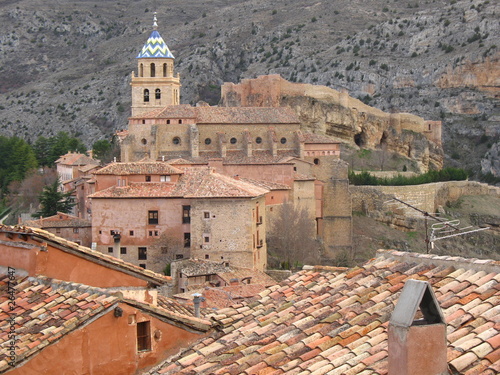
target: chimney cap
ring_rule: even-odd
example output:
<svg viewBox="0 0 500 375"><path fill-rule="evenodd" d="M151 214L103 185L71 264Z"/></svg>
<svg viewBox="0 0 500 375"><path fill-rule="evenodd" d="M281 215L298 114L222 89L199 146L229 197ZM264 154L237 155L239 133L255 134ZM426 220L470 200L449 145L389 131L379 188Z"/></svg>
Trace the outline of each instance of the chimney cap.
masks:
<svg viewBox="0 0 500 375"><path fill-rule="evenodd" d="M438 302L430 284L425 281L410 279L405 284L390 320L390 324L402 327L408 327L415 324L414 317L419 307L424 316L425 324L444 323L445 320Z"/></svg>

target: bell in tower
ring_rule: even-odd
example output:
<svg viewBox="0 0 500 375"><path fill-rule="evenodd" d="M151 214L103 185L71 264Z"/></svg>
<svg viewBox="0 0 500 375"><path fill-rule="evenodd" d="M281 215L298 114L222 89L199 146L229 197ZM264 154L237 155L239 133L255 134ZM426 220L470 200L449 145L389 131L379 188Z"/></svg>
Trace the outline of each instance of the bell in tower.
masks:
<svg viewBox="0 0 500 375"><path fill-rule="evenodd" d="M153 30L145 44L137 57L138 65L137 76L132 71L131 87L132 85L132 117L136 116L170 105L176 105L180 104L180 87L181 87L179 74L174 75L174 57L170 50L157 30L158 26L155 11L154 15Z"/></svg>

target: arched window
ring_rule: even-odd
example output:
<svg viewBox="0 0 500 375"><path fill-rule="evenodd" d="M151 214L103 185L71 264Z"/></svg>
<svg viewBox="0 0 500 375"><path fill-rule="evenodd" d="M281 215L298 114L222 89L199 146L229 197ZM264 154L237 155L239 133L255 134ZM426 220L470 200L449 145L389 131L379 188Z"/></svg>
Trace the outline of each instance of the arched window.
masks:
<svg viewBox="0 0 500 375"><path fill-rule="evenodd" d="M161 91L158 87L155 91L155 99L159 100L160 98L161 100Z"/></svg>
<svg viewBox="0 0 500 375"><path fill-rule="evenodd" d="M144 68L142 63L141 62L139 69L139 76L142 77L143 77L143 68Z"/></svg>
<svg viewBox="0 0 500 375"><path fill-rule="evenodd" d="M144 91L144 102L149 102L149 91L150 90L146 89Z"/></svg>
<svg viewBox="0 0 500 375"><path fill-rule="evenodd" d="M163 65L163 77L166 77L167 75L167 65L165 62Z"/></svg>
<svg viewBox="0 0 500 375"><path fill-rule="evenodd" d="M155 63L151 63L150 68L150 77L155 77Z"/></svg>

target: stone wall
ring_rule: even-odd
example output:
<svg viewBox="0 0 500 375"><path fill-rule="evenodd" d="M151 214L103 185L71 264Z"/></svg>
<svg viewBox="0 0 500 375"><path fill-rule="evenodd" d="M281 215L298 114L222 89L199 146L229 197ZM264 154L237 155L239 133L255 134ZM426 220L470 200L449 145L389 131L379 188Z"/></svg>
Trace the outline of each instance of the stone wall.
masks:
<svg viewBox="0 0 500 375"><path fill-rule="evenodd" d="M395 196L400 199L415 206L420 209L429 212L436 212L439 206L444 206L448 202L452 202L466 195L492 195L500 198L500 188L485 184L473 181L451 181L409 186L349 186L352 194L353 211L357 211L367 213L384 210L383 203L391 199ZM416 212L409 208L404 212Z"/></svg>
<svg viewBox="0 0 500 375"><path fill-rule="evenodd" d="M254 199L196 199L191 206L191 254L192 258L205 259L217 262L225 262L238 267L253 268L263 271L267 266L266 229L265 216L265 196ZM262 247L258 242L262 239ZM258 217L263 218L261 223Z"/></svg>

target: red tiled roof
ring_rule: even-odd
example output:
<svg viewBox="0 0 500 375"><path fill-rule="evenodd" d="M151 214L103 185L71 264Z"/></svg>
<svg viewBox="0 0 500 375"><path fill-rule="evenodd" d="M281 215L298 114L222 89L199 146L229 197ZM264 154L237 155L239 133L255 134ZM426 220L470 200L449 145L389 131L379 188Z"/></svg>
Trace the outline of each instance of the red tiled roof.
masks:
<svg viewBox="0 0 500 375"><path fill-rule="evenodd" d="M47 346L55 342L68 333L112 309L118 301L117 297L106 294L104 289L89 287L79 284L63 282L56 282L50 279L21 276L18 271L9 281L15 285L14 305L9 305L8 292L9 276L4 268L0 276L0 344L0 373L10 368L7 360L9 349L7 345L9 341L8 334L12 328L9 318L13 317L16 337L16 364L36 354ZM10 311L11 306L16 307Z"/></svg>
<svg viewBox="0 0 500 375"><path fill-rule="evenodd" d="M139 161L139 162L117 163L111 163L97 171L94 172L94 174L101 175L123 175L144 174L159 175L182 174L183 171L165 162L149 161Z"/></svg>
<svg viewBox="0 0 500 375"><path fill-rule="evenodd" d="M249 178L239 177L240 180L244 181L263 188L269 190L290 190L291 188L287 185L268 181L258 180L253 179Z"/></svg>
<svg viewBox="0 0 500 375"><path fill-rule="evenodd" d="M178 314L185 315L190 317L194 317L194 309L193 305L182 304L175 300L158 294L158 306L164 309ZM206 316L214 311L210 309L200 308L200 316ZM189 295L189 299L193 299L192 295ZM190 294L194 293L191 292Z"/></svg>
<svg viewBox="0 0 500 375"><path fill-rule="evenodd" d="M91 198L159 198L165 197L204 198L248 198L255 197L266 194L268 190L262 188L243 181L240 181L227 176L212 172L212 170L206 167L192 167L184 170L184 172L176 183L164 182L166 183L131 183L127 186L123 187L114 186L90 195Z"/></svg>
<svg viewBox="0 0 500 375"><path fill-rule="evenodd" d="M37 220L29 220L24 222L24 225L31 227L42 228L78 228L91 227L91 221L67 214L59 213L49 217L42 218Z"/></svg>
<svg viewBox="0 0 500 375"><path fill-rule="evenodd" d="M241 303L219 311L211 318L220 325L221 332L199 341L147 374L324 374L387 374L388 362L387 327L406 279L427 280L433 288L447 323L448 365L461 374L479 373L492 375L497 373L500 366L500 285L500 262L387 251L380 251L377 257L361 267L331 272L319 268L301 271L278 285L270 287L260 293L260 300L248 303Z"/></svg>
<svg viewBox="0 0 500 375"><path fill-rule="evenodd" d="M98 165L99 161L91 158L83 154L69 152L69 153L65 154L55 161L56 164L60 164L76 166L91 164L94 165Z"/></svg>
<svg viewBox="0 0 500 375"><path fill-rule="evenodd" d="M74 242L64 239L42 229L18 226L12 227L0 224L0 232L7 232L34 236L45 241L49 241L55 245L63 251L68 252L74 255L89 259L89 261L99 261L100 264L111 268L120 270L126 273L131 274L137 277L148 281L155 285L163 285L171 281L171 278L143 268L104 253L79 245Z"/></svg>

